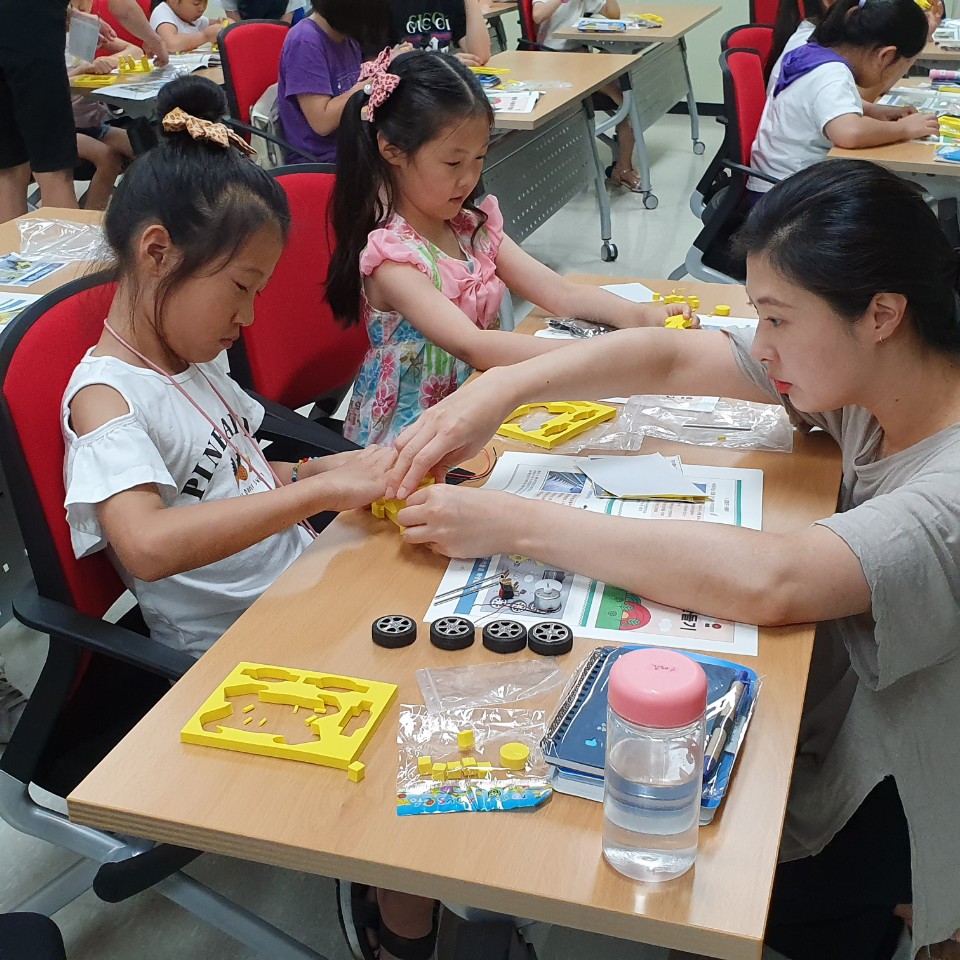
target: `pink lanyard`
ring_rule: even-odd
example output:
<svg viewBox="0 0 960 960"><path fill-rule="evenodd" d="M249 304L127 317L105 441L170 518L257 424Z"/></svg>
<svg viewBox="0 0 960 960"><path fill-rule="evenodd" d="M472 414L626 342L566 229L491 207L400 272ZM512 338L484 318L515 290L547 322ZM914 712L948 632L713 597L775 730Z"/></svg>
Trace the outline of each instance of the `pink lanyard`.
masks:
<svg viewBox="0 0 960 960"><path fill-rule="evenodd" d="M174 377L140 352L115 331L105 318L104 327L118 342L147 365L151 369L165 377L211 426L215 432L260 481L270 488L270 483L226 433L202 408ZM242 433L258 452L274 482L275 488L279 489L283 484L257 442L247 429L242 418L232 408L216 387L199 366L194 366L223 405ZM318 535L309 522L303 519L298 525L304 528L314 540Z"/></svg>

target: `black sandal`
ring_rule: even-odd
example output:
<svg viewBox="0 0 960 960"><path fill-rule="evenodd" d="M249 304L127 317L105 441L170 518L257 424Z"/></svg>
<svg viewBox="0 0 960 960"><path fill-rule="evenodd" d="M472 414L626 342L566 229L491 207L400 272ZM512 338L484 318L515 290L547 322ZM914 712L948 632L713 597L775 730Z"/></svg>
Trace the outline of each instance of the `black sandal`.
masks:
<svg viewBox="0 0 960 960"><path fill-rule="evenodd" d="M336 880L338 916L342 932L353 956L359 960L379 960L379 950L381 945L399 960L430 960L436 947L439 907L435 908L432 929L426 936L413 939L400 936L384 926L376 898L370 898L371 886Z"/></svg>

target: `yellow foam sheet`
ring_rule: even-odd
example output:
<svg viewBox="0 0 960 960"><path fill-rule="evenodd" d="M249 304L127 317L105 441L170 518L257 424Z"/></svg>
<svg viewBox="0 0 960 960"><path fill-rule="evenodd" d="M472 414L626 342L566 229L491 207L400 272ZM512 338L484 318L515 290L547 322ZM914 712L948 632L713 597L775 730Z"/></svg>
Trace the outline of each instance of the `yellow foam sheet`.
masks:
<svg viewBox="0 0 960 960"><path fill-rule="evenodd" d="M550 449L569 440L592 427L615 417L618 411L615 407L588 401L552 401L527 404L518 407L498 430L498 434L507 438L531 443L538 446ZM544 409L553 416L536 429L528 430L515 421L538 409Z"/></svg>
<svg viewBox="0 0 960 960"><path fill-rule="evenodd" d="M389 683L364 680L316 671L300 670L241 661L181 730L181 742L260 755L307 762L346 770L358 759L397 696L397 685ZM239 729L217 725L214 732L204 727L242 711L232 699L255 694L259 702L304 707L317 713L309 723L314 740L291 745L282 735L255 727ZM366 722L348 735L343 732L353 718L366 715ZM337 709L326 716L328 706Z"/></svg>

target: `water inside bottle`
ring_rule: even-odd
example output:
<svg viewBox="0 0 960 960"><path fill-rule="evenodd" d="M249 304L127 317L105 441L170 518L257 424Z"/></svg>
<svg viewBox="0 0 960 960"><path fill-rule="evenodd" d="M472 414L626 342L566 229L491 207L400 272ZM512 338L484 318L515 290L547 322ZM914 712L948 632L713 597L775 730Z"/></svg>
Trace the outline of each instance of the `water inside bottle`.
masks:
<svg viewBox="0 0 960 960"><path fill-rule="evenodd" d="M693 742L663 741L643 738L621 741L610 751L605 772L603 853L607 860L620 872L635 879L656 882L674 878L688 870L695 860L698 836L702 772L699 752Z"/></svg>

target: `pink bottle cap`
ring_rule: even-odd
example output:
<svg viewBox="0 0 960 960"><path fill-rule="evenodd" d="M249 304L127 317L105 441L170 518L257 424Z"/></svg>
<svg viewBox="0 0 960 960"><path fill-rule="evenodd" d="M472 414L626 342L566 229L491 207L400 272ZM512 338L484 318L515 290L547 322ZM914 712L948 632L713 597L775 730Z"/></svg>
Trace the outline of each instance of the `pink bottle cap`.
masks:
<svg viewBox="0 0 960 960"><path fill-rule="evenodd" d="M707 694L707 678L701 666L689 657L671 650L649 648L629 652L616 660L610 674L608 690L609 704L616 714L628 721L637 725L658 728L683 727L693 722L705 713Z"/></svg>

